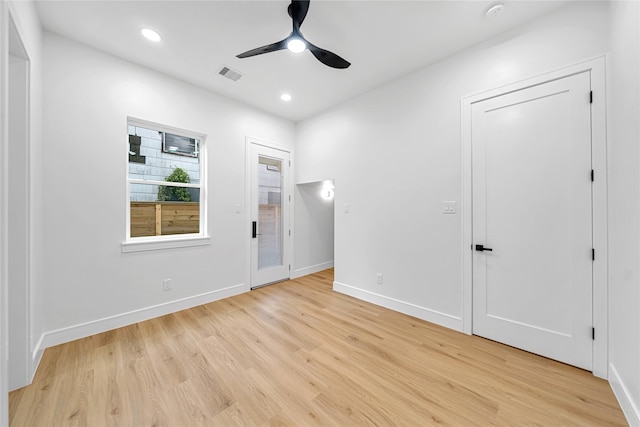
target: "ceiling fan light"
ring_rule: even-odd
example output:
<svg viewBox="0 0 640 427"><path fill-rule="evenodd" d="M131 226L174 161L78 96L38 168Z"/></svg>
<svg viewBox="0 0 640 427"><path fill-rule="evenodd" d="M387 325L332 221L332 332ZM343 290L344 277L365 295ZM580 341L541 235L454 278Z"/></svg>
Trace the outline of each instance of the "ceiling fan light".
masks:
<svg viewBox="0 0 640 427"><path fill-rule="evenodd" d="M306 48L306 43L302 40L299 38L291 38L287 43L287 49L292 52L295 53L299 53L303 52Z"/></svg>

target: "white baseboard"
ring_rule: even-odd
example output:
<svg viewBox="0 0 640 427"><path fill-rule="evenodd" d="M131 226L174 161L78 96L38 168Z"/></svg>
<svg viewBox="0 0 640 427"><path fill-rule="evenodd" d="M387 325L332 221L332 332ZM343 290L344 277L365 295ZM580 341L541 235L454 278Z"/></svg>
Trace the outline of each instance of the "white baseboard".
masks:
<svg viewBox="0 0 640 427"><path fill-rule="evenodd" d="M36 354L49 347L129 325L197 306L246 292L245 283L177 300L100 319L44 333L34 353L34 360ZM34 371L37 366L34 364Z"/></svg>
<svg viewBox="0 0 640 427"><path fill-rule="evenodd" d="M334 260L326 262L307 267L299 269L294 270L291 275L291 279L295 279L304 276L322 271L334 267Z"/></svg>
<svg viewBox="0 0 640 427"><path fill-rule="evenodd" d="M622 380L613 364L609 364L609 382L616 397L630 426L634 426L636 427L640 426L640 412L629 393L627 388Z"/></svg>
<svg viewBox="0 0 640 427"><path fill-rule="evenodd" d="M433 323L459 331L462 331L462 319L457 317L396 299L337 282L333 282L333 290L386 308L396 311Z"/></svg>
<svg viewBox="0 0 640 427"><path fill-rule="evenodd" d="M38 367L40 363L45 349L43 346L44 334L42 334L36 344L34 349L32 353L31 366L31 370L29 374L29 384L33 383L32 382Z"/></svg>

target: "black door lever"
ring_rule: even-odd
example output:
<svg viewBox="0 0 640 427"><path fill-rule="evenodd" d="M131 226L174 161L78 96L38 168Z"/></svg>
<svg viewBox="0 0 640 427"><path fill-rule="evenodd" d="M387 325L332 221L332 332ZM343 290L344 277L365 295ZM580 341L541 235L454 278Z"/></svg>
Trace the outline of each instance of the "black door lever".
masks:
<svg viewBox="0 0 640 427"><path fill-rule="evenodd" d="M492 251L492 248L487 248L480 244L476 244L475 246L475 250L478 251L482 252L485 251Z"/></svg>

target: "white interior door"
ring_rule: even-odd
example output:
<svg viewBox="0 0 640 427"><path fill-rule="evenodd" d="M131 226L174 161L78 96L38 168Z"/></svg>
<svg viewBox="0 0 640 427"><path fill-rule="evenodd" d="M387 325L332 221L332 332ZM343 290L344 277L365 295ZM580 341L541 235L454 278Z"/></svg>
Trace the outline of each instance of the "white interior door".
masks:
<svg viewBox="0 0 640 427"><path fill-rule="evenodd" d="M479 102L472 105L473 255L473 333L494 340L592 371L592 211L590 95L590 73L585 72Z"/></svg>
<svg viewBox="0 0 640 427"><path fill-rule="evenodd" d="M290 153L288 152L252 143L251 149L251 287L253 288L288 279L290 275L289 247L290 243L289 209L290 203Z"/></svg>

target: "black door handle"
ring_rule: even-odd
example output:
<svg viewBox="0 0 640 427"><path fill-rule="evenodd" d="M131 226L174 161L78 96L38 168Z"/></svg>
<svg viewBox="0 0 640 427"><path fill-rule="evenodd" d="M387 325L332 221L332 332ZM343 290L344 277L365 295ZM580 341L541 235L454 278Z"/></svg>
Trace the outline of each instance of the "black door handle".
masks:
<svg viewBox="0 0 640 427"><path fill-rule="evenodd" d="M482 252L483 251L492 251L492 248L487 248L480 244L476 244L475 246L475 250L478 251Z"/></svg>
<svg viewBox="0 0 640 427"><path fill-rule="evenodd" d="M254 221L252 223L252 238L256 238L257 236L257 223L258 222Z"/></svg>

